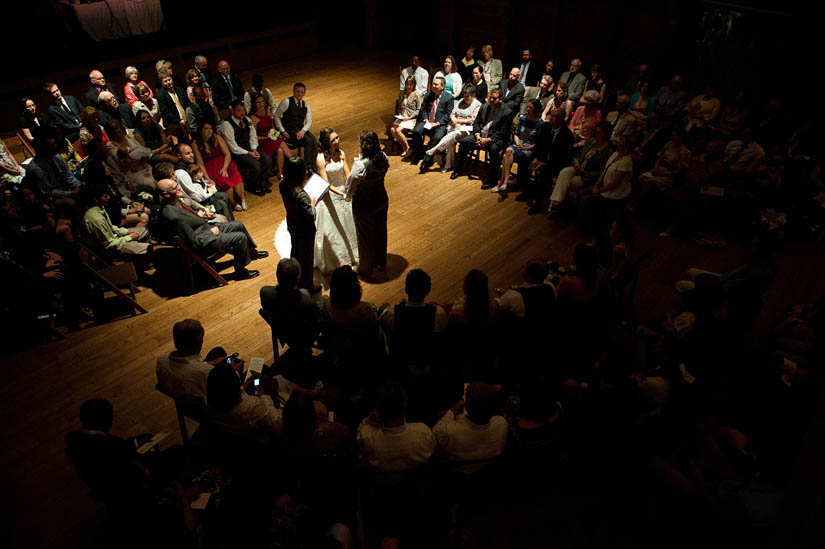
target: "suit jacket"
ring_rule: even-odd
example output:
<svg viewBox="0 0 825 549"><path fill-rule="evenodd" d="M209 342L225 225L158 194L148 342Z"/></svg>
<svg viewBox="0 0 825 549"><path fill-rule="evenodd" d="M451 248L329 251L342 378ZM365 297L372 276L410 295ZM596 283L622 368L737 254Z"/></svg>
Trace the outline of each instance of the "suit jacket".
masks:
<svg viewBox="0 0 825 549"><path fill-rule="evenodd" d="M95 86L91 86L84 95L84 101L86 106L92 106L99 109L99 102L98 98L100 93ZM107 83L105 89L114 95L118 100L118 102L122 102L122 95L111 84Z"/></svg>
<svg viewBox="0 0 825 549"><path fill-rule="evenodd" d="M185 210L177 204L165 204L161 210L161 216L171 230L199 252L205 252L206 256L219 251L217 240L218 236L213 234L210 225L207 220Z"/></svg>
<svg viewBox="0 0 825 549"><path fill-rule="evenodd" d="M181 118L178 112L177 108L171 95L165 88L158 88L156 95L156 99L158 100L160 112L164 122L167 126L181 123ZM189 106L190 102L184 89L176 86L174 90L184 110Z"/></svg>
<svg viewBox="0 0 825 549"><path fill-rule="evenodd" d="M450 115L454 106L454 98L442 92L433 121L438 122L441 126L445 126L450 123ZM418 118L418 122L426 122L429 118L431 108L436 98L434 92L430 91L425 97L420 110Z"/></svg>
<svg viewBox="0 0 825 549"><path fill-rule="evenodd" d="M111 114L102 108L100 109L101 125L105 127L106 124L109 120L114 119L120 120L124 127L128 129L134 129L134 117L131 108L125 102L118 104L117 114Z"/></svg>
<svg viewBox="0 0 825 549"><path fill-rule="evenodd" d="M575 74L571 79L570 71L565 71L560 77L559 82L564 82L568 84L568 97L577 104L584 92L587 81L587 77L581 72Z"/></svg>
<svg viewBox="0 0 825 549"><path fill-rule="evenodd" d="M517 82L509 91L506 98L504 93L507 93L507 85L509 84L509 80L503 80L500 86L500 88L503 104L508 106L512 110L518 110L520 107L525 93L525 89L523 85Z"/></svg>
<svg viewBox="0 0 825 549"><path fill-rule="evenodd" d="M531 86L536 86L536 85L544 71L544 65L535 59L531 59L528 68L526 77L523 84L525 88ZM508 66L521 68L523 62L520 58ZM520 77L519 81L521 81Z"/></svg>
<svg viewBox="0 0 825 549"><path fill-rule="evenodd" d="M229 78L232 85L232 91L231 93L222 74L217 74L212 77L211 86L213 97L213 101L219 110L230 108L232 101L232 94L233 92L235 99L243 100L244 96L244 90L240 78L234 74L230 74Z"/></svg>
<svg viewBox="0 0 825 549"><path fill-rule="evenodd" d="M305 191L301 190L297 195L293 194L292 188L282 181L279 187L286 211L287 223L287 227L290 234L293 238L313 238L316 232L315 219L316 213L309 196Z"/></svg>
<svg viewBox="0 0 825 549"><path fill-rule="evenodd" d="M491 82L489 86L489 91L491 91L498 88L503 75L502 62L500 59L495 59L491 59L490 72L490 78ZM479 64L482 65L482 70L483 68L484 62L479 60Z"/></svg>
<svg viewBox="0 0 825 549"><path fill-rule="evenodd" d="M289 345L290 349L299 349L304 353L311 352L311 345L319 334L320 309L305 289L287 290L280 286L263 286L260 290L261 307L265 310L271 321L272 329L280 341Z"/></svg>
<svg viewBox="0 0 825 549"><path fill-rule="evenodd" d="M553 141L553 129L550 124L542 124L537 142L535 157L537 160L546 164L543 170L551 177L557 176L560 170L572 164L574 151L574 136L571 130L567 126L563 126L560 130L558 135Z"/></svg>
<svg viewBox="0 0 825 549"><path fill-rule="evenodd" d="M63 96L74 116L71 115L64 110L62 105L51 104L48 108L48 113L49 117L64 133L65 137L73 141L77 138L80 126L79 121L83 107L79 101L72 96Z"/></svg>
<svg viewBox="0 0 825 549"><path fill-rule="evenodd" d="M506 143L509 141L510 132L515 111L506 105L502 104L495 115L492 123L488 131L487 137L495 141ZM473 126L473 134L481 134L484 127L487 123L490 115L491 107L489 103L485 103L481 107L475 120Z"/></svg>

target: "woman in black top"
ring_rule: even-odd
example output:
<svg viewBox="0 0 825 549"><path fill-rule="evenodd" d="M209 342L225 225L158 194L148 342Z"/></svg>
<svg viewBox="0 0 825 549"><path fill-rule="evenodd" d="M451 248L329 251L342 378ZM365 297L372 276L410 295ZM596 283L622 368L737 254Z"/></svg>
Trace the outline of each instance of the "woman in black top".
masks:
<svg viewBox="0 0 825 549"><path fill-rule="evenodd" d="M314 248L316 228L315 223L315 209L316 199L310 197L303 188L307 181L307 171L304 159L296 155L288 159L284 167L283 178L279 186L280 193L283 199L287 215L287 226L291 239L291 251L290 256L298 261L301 266L301 276L300 287L307 289L311 293L321 289L314 286L313 274L314 268Z"/></svg>
<svg viewBox="0 0 825 549"><path fill-rule="evenodd" d="M42 114L37 112L37 108L33 99L25 97L20 101L21 109L21 116L19 124L23 134L28 141L30 143L43 132L47 124L46 118Z"/></svg>

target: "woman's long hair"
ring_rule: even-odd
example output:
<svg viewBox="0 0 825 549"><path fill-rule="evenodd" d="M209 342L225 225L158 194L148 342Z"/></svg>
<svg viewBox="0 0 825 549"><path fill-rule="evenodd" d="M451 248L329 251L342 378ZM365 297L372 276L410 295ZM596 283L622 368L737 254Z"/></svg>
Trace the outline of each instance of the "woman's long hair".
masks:
<svg viewBox="0 0 825 549"><path fill-rule="evenodd" d="M333 127L327 126L320 131L318 140L319 142L319 149L324 156L326 162L330 162L331 158L331 142L330 138L331 134L336 132Z"/></svg>
<svg viewBox="0 0 825 549"><path fill-rule="evenodd" d="M360 132L361 157L364 158L370 159L375 167L380 168L388 167L389 163L386 157L381 151L379 139L376 133L371 130L364 130Z"/></svg>

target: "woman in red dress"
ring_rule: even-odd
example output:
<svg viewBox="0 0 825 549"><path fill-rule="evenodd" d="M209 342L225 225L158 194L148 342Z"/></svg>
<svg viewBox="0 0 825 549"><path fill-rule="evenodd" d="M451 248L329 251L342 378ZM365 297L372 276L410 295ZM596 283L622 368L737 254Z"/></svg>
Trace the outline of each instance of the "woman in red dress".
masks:
<svg viewBox="0 0 825 549"><path fill-rule="evenodd" d="M197 164L201 167L210 180L214 181L220 190L227 193L231 205L237 211L246 211L248 207L245 198L244 185L242 177L236 165L232 159L228 148L223 138L215 132L211 123L205 122L201 129L200 136L196 141L196 146L194 150Z"/></svg>
<svg viewBox="0 0 825 549"><path fill-rule="evenodd" d="M264 153L271 157L275 157L279 175L283 173L284 159L293 156L289 148L279 136L276 140L269 139L269 132L275 127L272 118L272 114L264 96L257 93L251 94L252 111L249 116L256 128L256 133L258 140L258 149Z"/></svg>

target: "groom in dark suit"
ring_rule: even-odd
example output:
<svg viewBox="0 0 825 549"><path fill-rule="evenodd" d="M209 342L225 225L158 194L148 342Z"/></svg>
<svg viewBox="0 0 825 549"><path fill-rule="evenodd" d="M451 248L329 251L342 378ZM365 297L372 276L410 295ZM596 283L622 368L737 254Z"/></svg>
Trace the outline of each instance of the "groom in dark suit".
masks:
<svg viewBox="0 0 825 549"><path fill-rule="evenodd" d="M412 163L416 162L423 156L423 160L420 167L420 173L425 173L433 163L432 155L423 155L423 144L424 135L430 135L430 144L437 144L446 133L454 103L453 97L449 94L442 94L446 83L444 77L435 77L430 91L425 98L421 107L417 123L412 132L412 148L414 156Z"/></svg>
<svg viewBox="0 0 825 549"><path fill-rule="evenodd" d="M481 188L486 189L492 188L497 180L502 151L506 148L509 141L510 130L515 111L502 103L502 92L498 89L493 89L488 96L488 102L481 107L473 125L473 133L460 139L458 157L456 168L449 179L457 179L465 170L469 153L475 147L484 149L489 157L487 177Z"/></svg>
<svg viewBox="0 0 825 549"><path fill-rule="evenodd" d="M255 244L242 222L234 221L212 225L205 218L201 217L178 200L182 193L176 181L169 179L162 179L157 185L162 205L161 216L173 231L204 257L226 250L234 255L235 280L254 278L259 275L259 271L245 269L252 260L264 258L270 255L265 251L258 251Z"/></svg>
<svg viewBox="0 0 825 549"><path fill-rule="evenodd" d="M76 141L79 137L80 121L80 117L83 107L79 101L73 96L63 96L57 84L48 81L44 86L44 91L51 95L52 103L48 108L48 115L52 122L62 130L65 138L72 142Z"/></svg>

